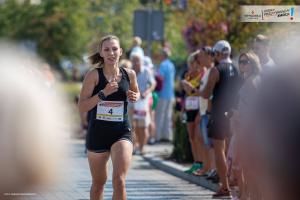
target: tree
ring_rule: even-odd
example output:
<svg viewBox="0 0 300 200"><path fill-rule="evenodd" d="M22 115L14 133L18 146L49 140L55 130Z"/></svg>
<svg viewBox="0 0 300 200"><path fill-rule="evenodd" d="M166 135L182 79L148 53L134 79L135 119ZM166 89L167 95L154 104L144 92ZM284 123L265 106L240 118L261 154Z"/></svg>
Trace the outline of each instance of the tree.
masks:
<svg viewBox="0 0 300 200"><path fill-rule="evenodd" d="M29 40L36 42L38 53L51 64L58 69L60 60L64 57L71 59L76 59L81 58L82 54L87 49L85 48L90 34L87 24L88 16L88 2L84 0L61 1L59 0L44 0L38 5L31 5L29 0L19 3L13 0L9 0L0 5L0 36L18 41Z"/></svg>
<svg viewBox="0 0 300 200"><path fill-rule="evenodd" d="M285 2L280 0L260 0L226 1L218 0L208 1L190 0L189 3L187 12L181 13L176 13L178 19L180 17L186 21L183 30L183 36L189 52L193 51L205 45L209 45L211 46L217 41L221 39L228 40L236 51L247 47L249 42L256 34L265 32L273 27L274 23L243 23L239 21L240 15L240 5L276 5L285 4Z"/></svg>
<svg viewBox="0 0 300 200"><path fill-rule="evenodd" d="M95 1L97 0L91 2L90 9L91 15L89 23L90 27L95 31L92 38L92 43L99 42L99 38L107 34L114 34L120 38L121 45L125 50L130 48L131 44L131 39L133 36L133 16L134 10L138 8L140 4L139 0L133 0L129 1L121 0L113 0L107 1L103 0Z"/></svg>

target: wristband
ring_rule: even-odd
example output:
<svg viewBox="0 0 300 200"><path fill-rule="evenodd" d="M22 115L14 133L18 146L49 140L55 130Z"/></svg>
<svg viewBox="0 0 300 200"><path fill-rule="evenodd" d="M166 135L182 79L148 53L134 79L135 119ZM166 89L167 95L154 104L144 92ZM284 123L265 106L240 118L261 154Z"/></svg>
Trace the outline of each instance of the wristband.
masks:
<svg viewBox="0 0 300 200"><path fill-rule="evenodd" d="M101 100L105 100L106 98L106 97L103 92L103 90L101 90L98 92L98 96Z"/></svg>

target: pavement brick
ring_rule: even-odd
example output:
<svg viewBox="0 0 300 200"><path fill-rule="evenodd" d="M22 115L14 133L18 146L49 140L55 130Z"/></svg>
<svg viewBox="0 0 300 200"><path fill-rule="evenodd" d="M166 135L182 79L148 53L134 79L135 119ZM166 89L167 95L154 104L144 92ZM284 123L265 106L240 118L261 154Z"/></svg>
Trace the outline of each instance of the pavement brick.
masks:
<svg viewBox="0 0 300 200"><path fill-rule="evenodd" d="M148 162L141 156L134 156L132 166L129 172L126 183L128 200L188 200L211 199L212 192L195 184L189 182L176 177L157 169ZM21 200L31 199L29 200L89 200L89 191L91 183L91 178L89 170L88 163L86 156L84 153L84 146L83 141L80 142L76 141L71 143L72 147L71 155L66 159L70 162L68 166L62 173L65 178L63 182L60 184L47 189L46 192L40 193L30 197L25 197ZM110 200L112 195L111 170L110 170L108 181L105 187L104 198L106 200ZM111 169L111 162L110 165L110 169Z"/></svg>

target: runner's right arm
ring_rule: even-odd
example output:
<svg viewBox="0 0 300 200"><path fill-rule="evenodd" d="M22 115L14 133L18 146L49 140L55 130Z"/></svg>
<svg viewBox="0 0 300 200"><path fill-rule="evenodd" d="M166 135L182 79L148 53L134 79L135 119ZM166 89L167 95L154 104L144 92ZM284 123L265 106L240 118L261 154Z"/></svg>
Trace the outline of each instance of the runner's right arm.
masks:
<svg viewBox="0 0 300 200"><path fill-rule="evenodd" d="M96 93L93 97L92 95L93 91L99 80L98 75L97 69L93 69L95 70L90 71L86 74L85 79L84 79L80 95L78 104L80 113L81 112L87 112L93 108L99 102L99 98L97 94Z"/></svg>

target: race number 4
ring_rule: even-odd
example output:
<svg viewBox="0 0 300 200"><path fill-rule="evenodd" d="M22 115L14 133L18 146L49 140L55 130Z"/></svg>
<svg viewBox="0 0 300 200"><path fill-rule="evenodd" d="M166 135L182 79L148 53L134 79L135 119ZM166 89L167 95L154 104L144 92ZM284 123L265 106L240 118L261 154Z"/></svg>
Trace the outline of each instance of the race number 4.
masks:
<svg viewBox="0 0 300 200"><path fill-rule="evenodd" d="M124 102L122 101L100 101L97 106L97 110L96 119L99 120L109 121L118 122L122 122L124 119Z"/></svg>

